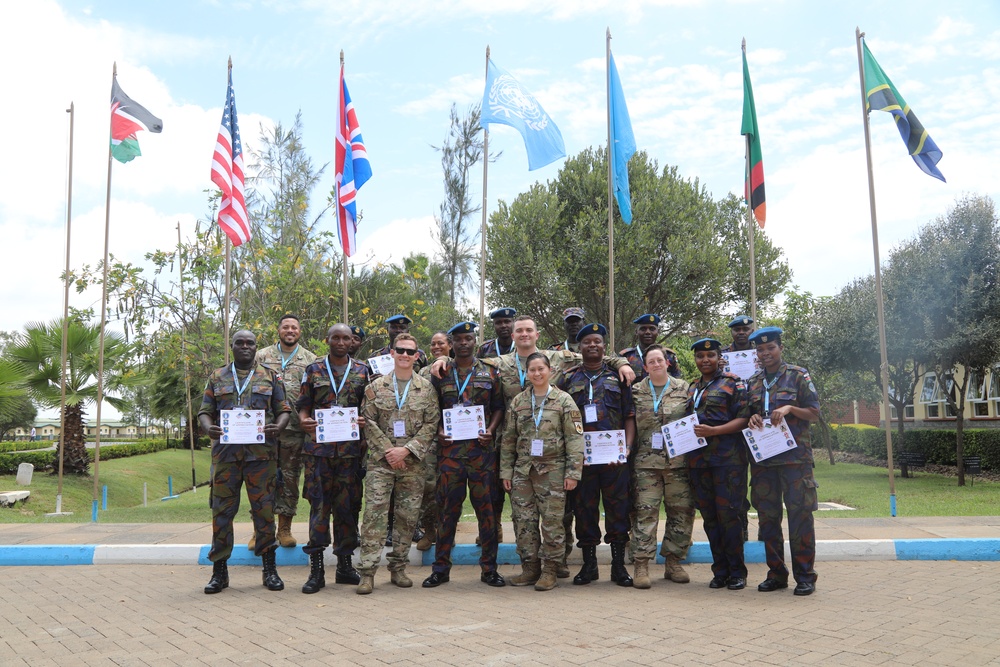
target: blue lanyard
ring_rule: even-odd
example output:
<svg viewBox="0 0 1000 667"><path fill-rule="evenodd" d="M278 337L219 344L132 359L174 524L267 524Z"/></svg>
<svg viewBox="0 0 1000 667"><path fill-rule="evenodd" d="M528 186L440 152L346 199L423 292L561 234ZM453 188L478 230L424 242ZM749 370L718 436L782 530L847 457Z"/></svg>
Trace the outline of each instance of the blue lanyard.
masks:
<svg viewBox="0 0 1000 667"><path fill-rule="evenodd" d="M637 342L636 348L635 348L638 355L640 359L640 361L644 366L644 357L643 353L639 344Z"/></svg>
<svg viewBox="0 0 1000 667"><path fill-rule="evenodd" d="M331 387L333 390L335 395L335 399L339 401L339 394L345 384L350 371L350 368L352 361L350 357L348 357L348 363L339 386L336 385L335 377L330 365L328 356L323 358L331 381Z"/></svg>
<svg viewBox="0 0 1000 667"><path fill-rule="evenodd" d="M660 392L659 396L656 395L656 391L651 379L649 379L649 384L653 400L654 415L658 413L659 406L666 391L670 384L668 376L667 384L665 384Z"/></svg>
<svg viewBox="0 0 1000 667"><path fill-rule="evenodd" d="M778 376L776 375L772 381L768 383L766 377L762 380L764 388L764 414L767 415L769 414L769 391L772 386L777 382Z"/></svg>
<svg viewBox="0 0 1000 667"><path fill-rule="evenodd" d="M497 350L498 356L511 353L515 350L515 345L513 339L511 342L509 348L506 352L502 352L499 343L499 339L495 339L495 345Z"/></svg>
<svg viewBox="0 0 1000 667"><path fill-rule="evenodd" d="M604 371L604 366L596 375L592 377L584 370L584 375L587 377L589 385L588 398L589 402L593 404L594 394L594 387L593 383L596 379L600 378Z"/></svg>
<svg viewBox="0 0 1000 667"><path fill-rule="evenodd" d="M526 371L522 370L522 368L519 360L519 356L515 353L514 357L517 369L521 389L524 389L525 385L526 377Z"/></svg>
<svg viewBox="0 0 1000 667"><path fill-rule="evenodd" d="M542 400L536 415L535 410L535 398L534 389L531 390L531 397L532 415L534 420L536 435L542 418L544 408L552 388L550 384Z"/></svg>
<svg viewBox="0 0 1000 667"><path fill-rule="evenodd" d="M279 343L278 348L281 367L282 372L289 365L294 358L297 353L299 347L298 343L295 348L286 359L283 354Z"/></svg>
<svg viewBox="0 0 1000 667"><path fill-rule="evenodd" d="M235 363L233 363L231 368L234 379L234 384L237 391L237 402L242 403L242 395L250 383L253 373L252 368L242 385L240 385L236 370Z"/></svg>
<svg viewBox="0 0 1000 667"><path fill-rule="evenodd" d="M408 380L404 388L402 400L399 393L397 379L393 372L393 383L397 408L397 409L401 411L406 401L412 378Z"/></svg>
<svg viewBox="0 0 1000 667"><path fill-rule="evenodd" d="M470 380L475 374L475 365L470 370L464 382L459 387L459 377L457 372L457 368L453 368L453 374L456 387L458 390L458 398L460 401L464 400L463 396Z"/></svg>

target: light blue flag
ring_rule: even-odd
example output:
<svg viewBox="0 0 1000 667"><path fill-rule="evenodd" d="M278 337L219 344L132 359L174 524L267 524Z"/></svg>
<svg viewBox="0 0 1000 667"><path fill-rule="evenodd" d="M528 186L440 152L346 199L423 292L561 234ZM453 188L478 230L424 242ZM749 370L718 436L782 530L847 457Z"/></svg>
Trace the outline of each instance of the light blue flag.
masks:
<svg viewBox="0 0 1000 667"><path fill-rule="evenodd" d="M614 178L614 191L622 220L626 223L632 222L632 215L627 166L629 160L636 151L636 145L631 123L618 72L612 55L610 59L610 87L609 108L611 132L611 149L612 171Z"/></svg>
<svg viewBox="0 0 1000 667"><path fill-rule="evenodd" d="M498 67L490 60L488 66L487 78L481 110L481 126L486 130L491 123L507 125L514 128L522 135L528 156L529 170L534 170L545 166L566 155L563 138L558 128L534 97L529 93L506 71Z"/></svg>

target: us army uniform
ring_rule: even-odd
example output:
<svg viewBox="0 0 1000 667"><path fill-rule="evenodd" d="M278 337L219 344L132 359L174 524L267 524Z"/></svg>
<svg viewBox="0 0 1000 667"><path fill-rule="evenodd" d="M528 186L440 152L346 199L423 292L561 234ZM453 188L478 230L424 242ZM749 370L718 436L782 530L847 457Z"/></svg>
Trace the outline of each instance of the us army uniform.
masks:
<svg viewBox="0 0 1000 667"><path fill-rule="evenodd" d="M424 468L424 485L420 511L418 519L418 528L424 532L425 539L418 543L418 549L426 550L436 541L439 524L439 508L436 497L438 476L437 457L439 444L436 432L431 447L422 461ZM420 370L419 374L430 382L434 379L429 365Z"/></svg>
<svg viewBox="0 0 1000 667"><path fill-rule="evenodd" d="M638 344L634 347L626 348L620 352L620 356L626 360L632 368L636 375L635 380L633 384L637 384L647 376L644 366L644 352ZM675 351L663 346L665 358L668 364L668 371L669 375L675 378L681 378L681 373Z"/></svg>
<svg viewBox="0 0 1000 667"><path fill-rule="evenodd" d="M358 570L364 575L373 576L377 569L387 528L390 495L395 492L395 515L392 550L388 557L389 571L403 570L408 561L407 556L419 512L422 495L424 469L421 462L430 449L440 418L437 396L429 381L414 372L409 382L408 392L401 381L398 387L400 397L406 396L401 407L397 407L394 375L383 376L371 382L366 389L362 409L366 422L365 430L368 446L368 458L363 525L361 531L361 550ZM384 452L399 445L409 450L404 469L395 470L386 461ZM395 436L395 422L403 422L405 435Z"/></svg>

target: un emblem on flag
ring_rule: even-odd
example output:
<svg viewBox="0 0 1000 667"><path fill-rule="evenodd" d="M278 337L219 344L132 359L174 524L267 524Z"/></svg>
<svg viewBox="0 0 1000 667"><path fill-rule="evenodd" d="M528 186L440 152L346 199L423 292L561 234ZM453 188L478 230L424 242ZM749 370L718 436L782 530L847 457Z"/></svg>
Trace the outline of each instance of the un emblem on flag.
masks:
<svg viewBox="0 0 1000 667"><path fill-rule="evenodd" d="M542 131L548 126L549 122L547 115L538 104L534 97L527 93L513 77L505 73L496 77L493 82L488 97L491 110L494 115L502 113L509 117L514 116L520 119L529 128L535 131Z"/></svg>

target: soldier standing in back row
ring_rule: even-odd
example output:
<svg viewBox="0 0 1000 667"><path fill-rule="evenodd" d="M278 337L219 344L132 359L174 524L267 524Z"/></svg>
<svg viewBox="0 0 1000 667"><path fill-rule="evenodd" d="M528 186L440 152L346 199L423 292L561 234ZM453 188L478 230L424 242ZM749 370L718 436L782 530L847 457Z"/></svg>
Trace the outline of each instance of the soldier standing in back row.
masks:
<svg viewBox="0 0 1000 667"><path fill-rule="evenodd" d="M754 320L746 315L738 315L728 324L732 337L732 344L720 348L720 354L732 352L753 350L749 338L754 330ZM750 502L748 498L744 498L740 511L740 518L742 525L744 542L749 539L748 526L748 514L750 507Z"/></svg>
<svg viewBox="0 0 1000 667"><path fill-rule="evenodd" d="M374 354L377 356L390 354L397 336L402 333L408 333L410 324L412 324L412 320L408 317L401 314L397 314L386 319L387 330L389 339L387 345ZM418 372L428 364L428 360L423 350L418 349L417 357L413 369L414 372Z"/></svg>
<svg viewBox="0 0 1000 667"><path fill-rule="evenodd" d="M513 308L507 307L502 307L494 310L489 313L493 326L496 338L487 341L480 346L476 355L479 358L486 358L497 357L514 352L514 345L512 337L514 318L518 312Z"/></svg>
<svg viewBox="0 0 1000 667"><path fill-rule="evenodd" d="M553 345L548 349L555 350L567 350L575 353L579 353L579 346L575 338L583 326L585 318L585 312L583 308L577 307L568 307L563 312L563 318L566 337L563 341Z"/></svg>
<svg viewBox="0 0 1000 667"><path fill-rule="evenodd" d="M636 326L636 346L622 350L619 355L624 357L629 363L636 375L636 384L646 376L644 354L647 348L655 343L659 335L659 326L661 319L657 314L647 313L632 321ZM675 352L669 348L661 346L668 365L668 373L673 377L680 378L681 374Z"/></svg>

